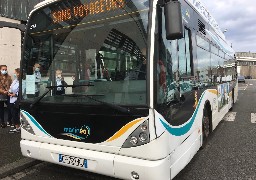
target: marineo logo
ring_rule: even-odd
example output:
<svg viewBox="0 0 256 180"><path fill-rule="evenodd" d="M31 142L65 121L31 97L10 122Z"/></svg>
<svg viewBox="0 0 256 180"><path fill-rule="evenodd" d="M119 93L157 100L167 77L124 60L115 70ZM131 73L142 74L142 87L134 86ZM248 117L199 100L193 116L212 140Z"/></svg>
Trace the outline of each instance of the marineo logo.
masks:
<svg viewBox="0 0 256 180"><path fill-rule="evenodd" d="M64 127L63 131L65 132L60 135L64 135L78 140L82 140L88 138L90 136L91 132L90 127L85 125L84 125L80 128L76 128Z"/></svg>

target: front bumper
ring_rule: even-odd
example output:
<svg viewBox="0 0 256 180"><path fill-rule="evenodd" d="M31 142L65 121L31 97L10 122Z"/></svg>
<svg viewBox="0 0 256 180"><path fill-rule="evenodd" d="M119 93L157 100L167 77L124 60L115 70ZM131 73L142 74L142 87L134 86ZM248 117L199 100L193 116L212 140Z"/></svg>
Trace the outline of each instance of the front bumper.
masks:
<svg viewBox="0 0 256 180"><path fill-rule="evenodd" d="M124 179L134 179L132 176L132 172L136 172L138 175L140 180L159 180L157 179L165 180L170 179L170 155L163 159L153 161L141 159L134 158L121 155L108 153L89 150L78 148L38 142L26 140L21 140L20 144L22 153L25 156L40 160L62 165L74 168L92 172L109 176ZM59 154L62 154L75 157L86 159L88 164L87 168L81 167L76 166L59 162Z"/></svg>

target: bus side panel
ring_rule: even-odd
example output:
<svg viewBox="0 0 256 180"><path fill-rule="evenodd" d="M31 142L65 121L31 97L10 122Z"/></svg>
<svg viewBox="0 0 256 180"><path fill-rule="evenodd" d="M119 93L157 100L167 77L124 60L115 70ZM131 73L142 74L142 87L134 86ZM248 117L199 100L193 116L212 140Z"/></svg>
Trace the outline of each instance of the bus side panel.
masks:
<svg viewBox="0 0 256 180"><path fill-rule="evenodd" d="M191 160L197 152L199 149L201 145L201 136L198 132L197 130L196 130L177 148L176 148L174 152L171 156L171 179L175 177Z"/></svg>
<svg viewBox="0 0 256 180"><path fill-rule="evenodd" d="M238 99L238 82L237 82L235 87L234 90L234 101L235 103Z"/></svg>
<svg viewBox="0 0 256 180"><path fill-rule="evenodd" d="M228 112L229 110L229 106L227 105L224 107L218 112L213 113L212 118L212 126L213 130L215 129L220 122Z"/></svg>

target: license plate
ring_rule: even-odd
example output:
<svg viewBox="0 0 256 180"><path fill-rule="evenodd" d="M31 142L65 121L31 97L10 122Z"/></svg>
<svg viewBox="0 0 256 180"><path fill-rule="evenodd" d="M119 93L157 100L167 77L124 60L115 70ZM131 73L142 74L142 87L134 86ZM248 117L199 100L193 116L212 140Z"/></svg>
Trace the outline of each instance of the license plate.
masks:
<svg viewBox="0 0 256 180"><path fill-rule="evenodd" d="M72 156L65 155L61 154L59 154L59 162L61 163L68 164L74 166L80 167L87 168L87 160L85 159Z"/></svg>

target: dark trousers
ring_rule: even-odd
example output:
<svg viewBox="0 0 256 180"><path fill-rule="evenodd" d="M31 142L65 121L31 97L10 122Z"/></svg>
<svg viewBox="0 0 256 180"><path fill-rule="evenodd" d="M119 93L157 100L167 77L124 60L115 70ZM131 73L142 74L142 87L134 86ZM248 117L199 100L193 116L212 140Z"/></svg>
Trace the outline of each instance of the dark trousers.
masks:
<svg viewBox="0 0 256 180"><path fill-rule="evenodd" d="M12 119L12 124L16 125L20 125L19 116L19 112L21 111L17 108L16 108L14 103L10 103L9 105L11 113Z"/></svg>
<svg viewBox="0 0 256 180"><path fill-rule="evenodd" d="M5 119L4 117L5 113L5 109L4 105L5 103L7 107L8 119L7 117L7 122L11 123L12 115L11 116L11 111L9 105L9 98L8 101L0 101L0 124L5 124Z"/></svg>

